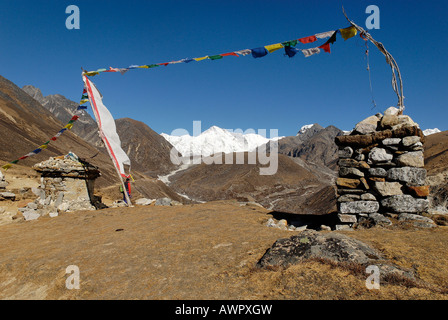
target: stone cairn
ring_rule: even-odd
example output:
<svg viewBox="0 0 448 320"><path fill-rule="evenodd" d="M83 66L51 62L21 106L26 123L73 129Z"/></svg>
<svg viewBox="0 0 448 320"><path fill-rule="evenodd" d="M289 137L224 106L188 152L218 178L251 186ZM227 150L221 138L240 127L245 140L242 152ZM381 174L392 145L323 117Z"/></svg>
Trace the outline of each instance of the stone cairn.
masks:
<svg viewBox="0 0 448 320"><path fill-rule="evenodd" d="M99 199L94 196L94 180L100 176L98 168L82 160L72 153L65 156L51 158L33 166L33 169L40 173L41 177L41 182L40 186L36 188L32 188L32 192L39 197L33 202L28 203L26 207L19 209L26 220L34 220L42 216L48 215L52 217L56 216L60 213L81 210L96 210L95 206Z"/></svg>
<svg viewBox="0 0 448 320"><path fill-rule="evenodd" d="M378 114L370 117L358 123L355 128L350 134L336 137L335 141L339 149L339 177L336 182L338 194L338 217L341 223L335 226L337 230L348 229L363 222L370 225L392 225L390 218L394 218L400 221L411 221L416 225L427 227L435 226L432 220L421 215L429 209L429 202L426 198L429 194L429 186L425 184L426 177L423 148L424 136L418 125L409 116L400 114L399 109L391 107L382 114Z"/></svg>

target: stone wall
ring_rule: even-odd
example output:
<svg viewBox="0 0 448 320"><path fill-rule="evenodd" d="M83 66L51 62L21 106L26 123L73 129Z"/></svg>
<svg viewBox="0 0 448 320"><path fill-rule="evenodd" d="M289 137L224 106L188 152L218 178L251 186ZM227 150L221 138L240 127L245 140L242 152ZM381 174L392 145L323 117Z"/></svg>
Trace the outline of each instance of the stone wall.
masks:
<svg viewBox="0 0 448 320"><path fill-rule="evenodd" d="M94 167L87 163L79 161L72 153L71 156L51 158L48 160L37 164L32 167L41 174L41 182L39 188L32 188L33 193L38 196L34 202L28 203L26 207L21 209L23 215L26 220L33 220L45 215L56 216L60 213L82 210L95 210L94 181L100 174L98 168Z"/></svg>
<svg viewBox="0 0 448 320"><path fill-rule="evenodd" d="M408 116L399 114L398 108L391 107L385 111L384 115L378 114L370 117L358 123L350 135L336 137L335 141L339 149L339 177L336 182L338 193L338 215L340 222L335 229L347 229L362 223L370 225L391 225L391 217L399 221L410 220L423 226L434 226L432 220L421 215L429 209L429 202L426 198L429 194L429 187L426 183L426 171L424 167L424 152L423 148L424 136L418 125Z"/></svg>

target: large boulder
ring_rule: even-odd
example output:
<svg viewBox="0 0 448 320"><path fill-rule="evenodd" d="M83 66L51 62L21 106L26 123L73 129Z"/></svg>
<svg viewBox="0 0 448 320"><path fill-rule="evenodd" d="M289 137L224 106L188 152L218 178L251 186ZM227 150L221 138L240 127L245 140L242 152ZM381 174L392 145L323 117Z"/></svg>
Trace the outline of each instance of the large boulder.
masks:
<svg viewBox="0 0 448 320"><path fill-rule="evenodd" d="M370 263L373 260L378 260L382 259L381 253L360 241L336 232L324 233L320 233L313 230L306 230L297 235L293 236L289 238L277 240L258 262L258 266L262 267L273 266L281 266L285 267L313 258L327 259L336 262L350 262L362 264Z"/></svg>

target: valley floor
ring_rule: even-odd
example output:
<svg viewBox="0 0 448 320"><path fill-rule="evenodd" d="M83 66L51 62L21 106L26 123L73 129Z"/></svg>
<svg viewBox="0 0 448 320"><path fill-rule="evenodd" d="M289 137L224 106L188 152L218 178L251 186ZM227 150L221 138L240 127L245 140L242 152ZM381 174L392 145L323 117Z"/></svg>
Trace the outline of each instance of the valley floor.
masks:
<svg viewBox="0 0 448 320"><path fill-rule="evenodd" d="M61 215L55 218L41 218L35 221L17 221L0 227L0 299L234 299L448 299L448 258L446 251L448 240L447 227L439 227L434 230L375 229L346 232L349 236L365 241L383 252L390 260L399 265L416 270L424 285L383 284L379 290L368 290L365 285L366 275L316 261L310 261L287 268L259 269L254 265L277 239L291 236L296 233L268 227L264 224L271 216L268 211L257 206L241 206L237 201L217 201L203 204L166 207L111 208L93 212L80 212ZM80 272L80 289L66 289L66 267L76 265Z"/></svg>

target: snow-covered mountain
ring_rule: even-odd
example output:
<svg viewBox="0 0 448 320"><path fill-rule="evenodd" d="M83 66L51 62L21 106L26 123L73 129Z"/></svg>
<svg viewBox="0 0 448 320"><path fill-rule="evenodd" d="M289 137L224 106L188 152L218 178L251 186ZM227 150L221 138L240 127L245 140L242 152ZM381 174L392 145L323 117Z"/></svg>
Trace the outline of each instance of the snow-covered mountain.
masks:
<svg viewBox="0 0 448 320"><path fill-rule="evenodd" d="M437 133L441 132L442 131L437 128L433 128L435 129L427 129L423 131L423 134L426 136Z"/></svg>
<svg viewBox="0 0 448 320"><path fill-rule="evenodd" d="M212 126L207 130L196 136L185 135L179 136L175 136L162 133L161 135L169 142L185 157L202 155L203 156L209 156L213 154L223 152L223 153L242 152L251 151L258 147L267 143L272 140L277 140L283 138L281 137L267 138L259 134L251 133L239 133L230 131L216 126Z"/></svg>

